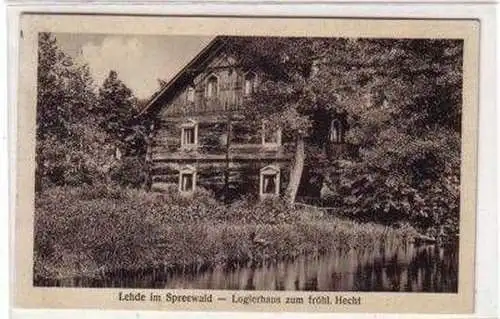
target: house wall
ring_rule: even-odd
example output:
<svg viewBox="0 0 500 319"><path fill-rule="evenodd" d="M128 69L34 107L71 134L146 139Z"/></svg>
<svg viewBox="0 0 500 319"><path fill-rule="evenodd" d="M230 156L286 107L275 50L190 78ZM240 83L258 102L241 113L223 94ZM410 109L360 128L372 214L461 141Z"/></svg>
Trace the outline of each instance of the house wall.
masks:
<svg viewBox="0 0 500 319"><path fill-rule="evenodd" d="M152 178L153 188L162 188L171 185L177 186L179 182L179 171L188 165L195 167L197 174L197 178L196 187L202 187L210 190L219 195L224 188L226 172L226 163L214 161L192 161L184 160L182 161L173 161L163 162L159 161L155 162L152 171L153 176ZM283 161L282 162L271 160L254 160L250 161L234 161L230 162L228 169L229 174L228 179L228 186L234 192L243 195L249 195L257 197L259 194L260 172L261 168L271 165L275 165L280 167L280 194L284 194L286 188L288 184L289 166L289 162Z"/></svg>
<svg viewBox="0 0 500 319"><path fill-rule="evenodd" d="M261 125L257 122L255 126L244 123L244 119L238 118L238 110L243 101L244 72L236 67L233 60L223 55L212 62L207 69L194 79L195 97L193 102L188 101L188 86L182 90L166 105L158 113L150 147L152 186L157 189L169 185L179 185L179 171L188 166L194 167L197 175L196 185L212 190L217 194L224 189L227 174L230 189L239 194L259 195L260 170L269 165L280 167L280 193L283 193L287 185L290 161L293 155L293 145L284 135L281 146L266 146L262 144ZM195 147L185 148L181 147L181 136L182 126L189 122L197 123L198 143ZM211 74L218 77L218 93L216 98L205 98L206 80Z"/></svg>
<svg viewBox="0 0 500 319"><path fill-rule="evenodd" d="M219 192L224 187L226 171L229 170L229 183L240 193L259 194L259 183L260 169L270 165L280 166L280 188L285 189L287 180L290 160L293 156L293 144L288 142L277 146L264 146L261 142L261 136L258 130L250 137L246 136L243 142L254 141L256 143L238 143L243 140L231 136L229 145L227 140L229 123L225 117L189 116L165 118L155 131L152 140L150 157L152 161L152 179L153 185L160 183L178 184L179 170L189 165L194 167L197 172L197 185ZM182 148L181 143L181 134L182 124L194 119L198 126L198 146L191 148ZM232 127L237 123L231 123Z"/></svg>
<svg viewBox="0 0 500 319"><path fill-rule="evenodd" d="M244 76L245 72L238 67L233 59L225 55L221 55L209 64L206 70L195 77L191 85L195 90L195 97L193 102L188 101L188 86L183 90L179 91L177 95L170 101L168 107L164 107L162 112L164 116L192 115L198 114L215 113L225 110L237 110L242 104L244 96L243 92ZM218 79L218 95L215 97L206 97L205 94L207 87L207 78L214 74Z"/></svg>

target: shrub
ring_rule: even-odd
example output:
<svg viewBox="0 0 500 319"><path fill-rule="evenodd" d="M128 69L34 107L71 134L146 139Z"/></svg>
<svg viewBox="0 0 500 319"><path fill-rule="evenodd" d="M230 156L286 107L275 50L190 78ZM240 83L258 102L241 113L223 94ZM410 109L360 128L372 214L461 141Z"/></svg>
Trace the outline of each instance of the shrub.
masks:
<svg viewBox="0 0 500 319"><path fill-rule="evenodd" d="M128 156L130 157L125 157L111 170L110 175L111 179L116 182L126 187L133 187L137 188L145 185L148 177L147 172L148 172L147 165L143 157L138 157Z"/></svg>
<svg viewBox="0 0 500 319"><path fill-rule="evenodd" d="M427 232L434 237L440 236L444 237L458 234L459 218L459 180L458 175L449 172L443 173L440 179L430 180L421 180L419 185L413 185L403 176L391 176L374 172L367 173L363 171L357 171L355 165L338 173L338 182L331 186L336 191L330 192L324 192L326 199L331 206L335 206L345 216L363 222L372 221L388 225L392 225L397 223L408 222L422 232Z"/></svg>

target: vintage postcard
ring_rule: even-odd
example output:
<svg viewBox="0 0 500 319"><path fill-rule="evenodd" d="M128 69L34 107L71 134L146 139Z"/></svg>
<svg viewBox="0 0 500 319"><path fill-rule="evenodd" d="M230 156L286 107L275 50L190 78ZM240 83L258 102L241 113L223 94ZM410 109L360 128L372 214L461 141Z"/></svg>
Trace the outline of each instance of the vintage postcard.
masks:
<svg viewBox="0 0 500 319"><path fill-rule="evenodd" d="M479 22L470 20L432 20L150 16L25 14L21 17L17 141L15 232L15 306L23 308L90 308L147 310L461 313L473 311Z"/></svg>

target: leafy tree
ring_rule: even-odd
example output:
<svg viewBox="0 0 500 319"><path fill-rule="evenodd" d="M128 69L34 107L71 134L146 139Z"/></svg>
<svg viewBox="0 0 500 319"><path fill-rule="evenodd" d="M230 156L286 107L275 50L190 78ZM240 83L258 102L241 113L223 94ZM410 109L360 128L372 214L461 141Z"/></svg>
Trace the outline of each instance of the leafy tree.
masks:
<svg viewBox="0 0 500 319"><path fill-rule="evenodd" d="M57 41L54 35L49 33L40 33L39 38L38 56L37 117L36 122L37 126L36 133L37 137L36 154L36 187L39 191L42 186L90 183L103 178L110 166L109 150L104 142L106 135L98 126L98 118L93 111L97 101L90 73L87 65L76 62L58 48Z"/></svg>
<svg viewBox="0 0 500 319"><path fill-rule="evenodd" d="M147 164L145 159L149 135L149 124L145 122L139 122L135 117L139 110L144 106L146 102L135 97L131 89L126 86L124 82L120 80L116 71L111 70L100 88L98 97L99 113L101 116L101 126L108 134L108 138L107 142L115 147L115 155L118 161L110 173L110 178L123 185L137 187L144 185L146 181Z"/></svg>
<svg viewBox="0 0 500 319"><path fill-rule="evenodd" d="M348 115L350 129L347 134L347 141L359 147L359 159L344 169L343 176L344 187L340 190L343 207L354 214L386 222L402 219L413 220L425 228L435 225L441 225L450 217L454 224L458 219L460 156L460 145L462 50L462 41L442 40L350 40L344 47L351 55L343 54L331 55L323 60L329 66L318 73L318 82L329 81L334 87L345 88L337 91L336 107Z"/></svg>
<svg viewBox="0 0 500 319"><path fill-rule="evenodd" d="M247 116L257 120L267 120L273 126L280 126L295 142L295 156L287 194L289 201L293 202L301 179L306 157L317 159L315 169L323 172L328 187L343 211L386 222L403 218L417 220L425 227L451 219L456 220L458 215L462 70L462 42L453 40L385 39L257 38L231 38L226 41L238 56L246 68L260 68L270 75L260 86L258 94L246 104ZM343 114L346 118L349 129L345 137L346 142L359 148L358 156L347 161L325 160L320 147L314 147L314 118L328 113Z"/></svg>
<svg viewBox="0 0 500 319"><path fill-rule="evenodd" d="M119 79L116 71L111 70L99 90L98 103L99 101L99 111L102 117L102 126L110 135L120 143L123 143L124 139L130 132L130 121L136 113L136 99L133 94L131 89L129 88Z"/></svg>

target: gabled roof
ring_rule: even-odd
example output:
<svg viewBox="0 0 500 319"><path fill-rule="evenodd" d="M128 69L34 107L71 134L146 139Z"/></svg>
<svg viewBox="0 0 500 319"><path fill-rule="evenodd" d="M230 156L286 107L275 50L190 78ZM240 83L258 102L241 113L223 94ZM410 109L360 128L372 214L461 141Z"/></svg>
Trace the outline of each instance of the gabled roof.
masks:
<svg viewBox="0 0 500 319"><path fill-rule="evenodd" d="M150 99L144 108L140 110L138 116L140 116L159 108L175 96L179 89L191 81L197 74L198 70L202 69L211 62L212 58L216 56L220 51L224 43L223 37L218 36L209 42L205 48L201 51L179 72L155 94Z"/></svg>

